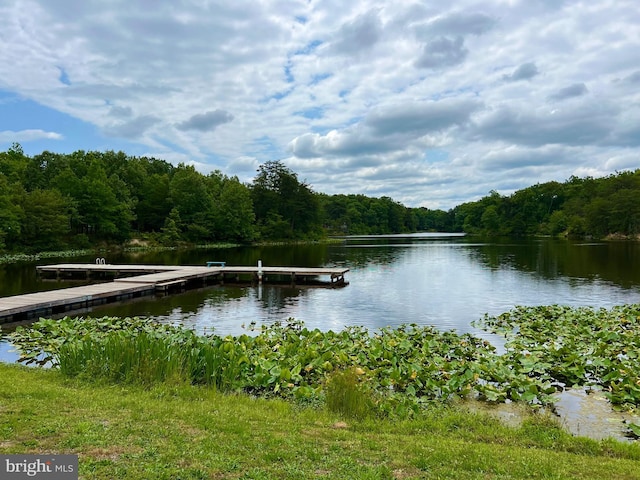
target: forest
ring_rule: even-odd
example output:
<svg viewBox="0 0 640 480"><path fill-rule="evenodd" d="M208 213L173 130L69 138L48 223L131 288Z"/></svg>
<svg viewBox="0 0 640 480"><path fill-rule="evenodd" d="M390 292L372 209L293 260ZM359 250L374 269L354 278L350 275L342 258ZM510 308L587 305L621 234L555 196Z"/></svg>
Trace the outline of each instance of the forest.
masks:
<svg viewBox="0 0 640 480"><path fill-rule="evenodd" d="M125 243L133 238L163 245L227 243L286 240L317 240L330 235L387 234L432 231L493 235L558 235L603 237L609 235L636 236L640 230L640 170L618 173L605 178L571 178L564 183L552 182L534 185L505 197L494 191L477 201L462 204L448 211L407 207L388 197L375 198L352 194L328 195L316 192L280 161L269 161L259 166L255 179L247 184L216 171L206 175L185 164L175 165L160 159L129 156L122 152L77 151L69 154L45 152L32 156L26 155L18 143L0 153L0 252L35 252Z"/></svg>
<svg viewBox="0 0 640 480"><path fill-rule="evenodd" d="M449 212L453 217L453 230L474 234L520 236L540 235L603 238L637 238L640 233L640 168L633 171L624 171L601 178L584 178L572 177L563 183L553 182L538 184L517 191L508 197L493 191L478 201L461 204Z"/></svg>

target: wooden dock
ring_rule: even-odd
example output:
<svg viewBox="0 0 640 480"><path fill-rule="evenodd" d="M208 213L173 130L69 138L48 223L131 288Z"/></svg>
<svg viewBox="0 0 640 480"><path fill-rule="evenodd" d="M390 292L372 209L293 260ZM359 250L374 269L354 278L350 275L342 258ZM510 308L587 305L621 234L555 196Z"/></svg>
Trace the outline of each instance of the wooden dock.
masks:
<svg viewBox="0 0 640 480"><path fill-rule="evenodd" d="M54 276L58 279L81 276L87 279L95 277L113 277L113 281L82 286L0 298L0 323L4 323L62 314L75 310L85 309L97 305L153 294L167 294L170 290L181 289L195 285L205 286L212 278L221 284L226 280L240 281L242 277L249 277L248 281L261 283L270 279L289 278L292 285L299 281L305 282L312 277L329 277L328 285L339 287L347 284L343 278L348 268L269 267L257 266L183 266L137 265L83 264L56 264L36 267L41 276Z"/></svg>

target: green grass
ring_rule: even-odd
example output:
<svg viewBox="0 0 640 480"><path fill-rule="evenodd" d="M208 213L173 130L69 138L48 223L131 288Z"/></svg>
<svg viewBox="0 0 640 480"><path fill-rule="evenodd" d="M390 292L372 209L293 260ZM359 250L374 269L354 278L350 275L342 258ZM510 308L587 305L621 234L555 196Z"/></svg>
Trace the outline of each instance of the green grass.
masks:
<svg viewBox="0 0 640 480"><path fill-rule="evenodd" d="M0 453L67 453L79 455L80 477L86 479L414 479L590 479L640 479L640 445L609 441L601 442L571 437L546 417L531 416L518 428L510 428L487 416L467 413L455 407L435 407L409 420L361 419L345 418L325 410L298 407L290 402L252 398L247 395L226 395L205 387L165 383L149 387L132 384L102 384L67 378L58 371L0 364Z"/></svg>

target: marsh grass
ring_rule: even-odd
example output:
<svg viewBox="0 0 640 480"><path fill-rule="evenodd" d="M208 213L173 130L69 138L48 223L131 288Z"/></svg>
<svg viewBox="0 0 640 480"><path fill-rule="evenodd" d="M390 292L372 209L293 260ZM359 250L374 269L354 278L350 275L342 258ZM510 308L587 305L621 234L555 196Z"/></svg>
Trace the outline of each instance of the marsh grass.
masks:
<svg viewBox="0 0 640 480"><path fill-rule="evenodd" d="M89 339L62 344L58 353L58 361L61 373L70 376L81 376L85 378L98 378L116 382L150 384L162 382L188 382L188 353L173 342L171 337L158 336L148 332L142 332L132 335L122 331L115 331L100 339Z"/></svg>
<svg viewBox="0 0 640 480"><path fill-rule="evenodd" d="M335 372L328 377L325 386L326 405L330 412L336 413L349 418L363 419L375 415L374 409L375 405L371 392L365 389L365 385L360 380L360 376L364 374L362 370L355 367L352 367L345 370Z"/></svg>
<svg viewBox="0 0 640 480"><path fill-rule="evenodd" d="M98 250L90 249L76 249L74 250L54 251L34 253L34 254L19 253L13 254L6 254L0 255L0 264L4 264L22 262L34 262L42 259L57 258L67 258L88 255L96 252Z"/></svg>
<svg viewBox="0 0 640 480"><path fill-rule="evenodd" d="M86 336L82 339L66 342L59 346L55 355L55 362L63 374L70 377L78 376L84 379L98 379L119 383L137 383L145 385L160 383L179 383L205 385L224 391L229 391L237 387L243 362L238 360L233 351L235 345L223 339L200 337L189 330L167 332L143 329L138 331L124 330L114 330L98 336Z"/></svg>

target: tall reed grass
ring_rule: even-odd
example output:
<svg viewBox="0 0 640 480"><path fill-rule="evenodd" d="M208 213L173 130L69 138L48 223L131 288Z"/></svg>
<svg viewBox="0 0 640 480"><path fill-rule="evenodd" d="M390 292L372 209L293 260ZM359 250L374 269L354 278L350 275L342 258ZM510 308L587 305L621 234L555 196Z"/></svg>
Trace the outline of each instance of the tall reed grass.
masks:
<svg viewBox="0 0 640 480"><path fill-rule="evenodd" d="M166 333L143 331L136 332L117 330L103 336L89 337L81 340L63 343L55 356L61 372L65 375L127 383L152 384L162 382L201 384L211 386L223 391L229 391L240 386L243 361L239 362L233 351L234 345L216 338L199 337L191 331L185 330L179 334L167 335Z"/></svg>
<svg viewBox="0 0 640 480"><path fill-rule="evenodd" d="M352 367L342 371L337 371L330 375L326 383L326 404L329 410L335 413L338 413L346 417L362 419L373 415L375 403L372 398L371 392L365 391L365 385L360 382L359 373L362 369Z"/></svg>

